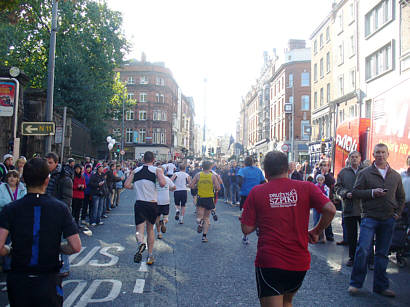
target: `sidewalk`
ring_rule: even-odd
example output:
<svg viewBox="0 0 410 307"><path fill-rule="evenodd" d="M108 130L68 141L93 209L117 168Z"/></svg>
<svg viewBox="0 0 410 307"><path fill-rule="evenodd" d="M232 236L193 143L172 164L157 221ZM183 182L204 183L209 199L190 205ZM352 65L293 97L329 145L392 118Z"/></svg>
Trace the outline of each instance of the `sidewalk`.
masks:
<svg viewBox="0 0 410 307"><path fill-rule="evenodd" d="M345 265L348 259L348 246L340 246L336 245L336 241L341 241L343 235L341 221L341 212L337 210L337 214L332 222L333 231L335 240L334 242L328 242L325 244L309 245L309 249L312 254L326 261L329 266L334 270L347 276L346 291L348 287L348 282L351 272L351 268ZM391 300L391 306L404 305L410 306L410 292L409 288L410 282L410 260L408 257L407 259L409 263L407 267L403 268L399 268L396 263L395 255L391 255L387 271L390 282L391 289L395 291L397 295L397 297ZM363 289L372 293L373 271L369 271Z"/></svg>

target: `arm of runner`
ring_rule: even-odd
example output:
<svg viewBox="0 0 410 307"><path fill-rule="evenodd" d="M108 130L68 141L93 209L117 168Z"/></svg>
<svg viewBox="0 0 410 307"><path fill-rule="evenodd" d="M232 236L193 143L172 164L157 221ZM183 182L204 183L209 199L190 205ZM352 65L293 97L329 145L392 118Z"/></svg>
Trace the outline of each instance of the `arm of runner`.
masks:
<svg viewBox="0 0 410 307"><path fill-rule="evenodd" d="M166 181L163 170L159 168L157 168L156 171L156 173L158 180L160 186L163 187L166 185Z"/></svg>
<svg viewBox="0 0 410 307"><path fill-rule="evenodd" d="M61 244L61 252L64 254L69 255L77 253L81 251L81 247L82 247L80 238L78 234L74 234L66 238L68 242Z"/></svg>
<svg viewBox="0 0 410 307"><path fill-rule="evenodd" d="M187 179L187 185L190 186L192 182L192 180L191 176L188 176Z"/></svg>
<svg viewBox="0 0 410 307"><path fill-rule="evenodd" d="M220 190L220 186L219 181L216 175L212 174L212 179L214 187L214 188L215 191L219 191Z"/></svg>
<svg viewBox="0 0 410 307"><path fill-rule="evenodd" d="M190 187L191 189L195 189L197 184L199 180L200 173L197 173L194 178L192 182L191 183Z"/></svg>
<svg viewBox="0 0 410 307"><path fill-rule="evenodd" d="M326 203L322 209L321 213L321 217L317 225L312 229L308 232L309 238L309 243L314 244L318 242L319 235L324 229L328 227L336 213L336 209L332 202L328 201L330 202Z"/></svg>
<svg viewBox="0 0 410 307"><path fill-rule="evenodd" d="M171 179L173 182L176 178L177 177L176 174L173 174L171 178Z"/></svg>
<svg viewBox="0 0 410 307"><path fill-rule="evenodd" d="M7 229L3 228L0 227L0 256L5 256L9 254L10 252L10 247L7 245L5 245L6 240L8 236L9 232Z"/></svg>
<svg viewBox="0 0 410 307"><path fill-rule="evenodd" d="M124 188L129 189L133 189L133 184L132 184L134 177L134 172L131 172L124 184Z"/></svg>

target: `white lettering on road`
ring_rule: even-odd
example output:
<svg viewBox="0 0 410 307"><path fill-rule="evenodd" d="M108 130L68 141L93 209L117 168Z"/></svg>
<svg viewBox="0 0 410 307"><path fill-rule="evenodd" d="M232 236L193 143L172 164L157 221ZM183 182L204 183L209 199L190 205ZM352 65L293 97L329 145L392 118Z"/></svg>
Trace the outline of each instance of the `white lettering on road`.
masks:
<svg viewBox="0 0 410 307"><path fill-rule="evenodd" d="M148 272L148 268L146 262L144 261L143 263L142 261L140 267L138 271L141 272Z"/></svg>
<svg viewBox="0 0 410 307"><path fill-rule="evenodd" d="M122 282L118 280L108 279L104 279L102 280L94 280L91 284L87 291L83 294L79 301L75 306L76 307L84 307L88 305L86 304L92 303L96 303L109 302L115 300L118 296L121 290L122 284ZM112 285L111 291L109 293L106 297L100 298L92 298L98 288L102 283L111 283Z"/></svg>
<svg viewBox="0 0 410 307"><path fill-rule="evenodd" d="M144 289L145 284L145 280L143 279L137 279L134 287L133 293L135 293L142 294Z"/></svg>
<svg viewBox="0 0 410 307"><path fill-rule="evenodd" d="M72 305L85 288L87 284L87 282L83 280L65 280L67 281L63 281L62 285L63 287L68 284L73 283L78 283L77 285L70 295L66 298L64 300L63 306L66 307L71 307Z"/></svg>
<svg viewBox="0 0 410 307"><path fill-rule="evenodd" d="M100 246L97 246L92 249L91 250L83 259L76 264L70 264L71 267L75 267L85 265L97 252L100 248ZM80 252L81 254L81 251Z"/></svg>
<svg viewBox="0 0 410 307"><path fill-rule="evenodd" d="M107 263L99 263L98 260L91 260L89 263L89 265L93 266L102 267L112 266L118 263L119 257L108 253L108 250L111 249L115 249L119 252L123 251L124 249L124 247L120 246L108 246L106 247L105 247L100 250L100 254L101 254L110 258L112 259Z"/></svg>
<svg viewBox="0 0 410 307"><path fill-rule="evenodd" d="M86 248L87 247L82 247L80 251L80 252L73 254L69 256L69 262L71 263L83 252Z"/></svg>

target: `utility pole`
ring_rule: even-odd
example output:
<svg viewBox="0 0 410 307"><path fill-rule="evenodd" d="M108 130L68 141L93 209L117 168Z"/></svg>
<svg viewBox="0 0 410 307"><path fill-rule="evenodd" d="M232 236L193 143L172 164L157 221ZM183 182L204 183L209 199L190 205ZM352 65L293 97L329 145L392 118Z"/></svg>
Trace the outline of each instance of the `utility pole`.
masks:
<svg viewBox="0 0 410 307"><path fill-rule="evenodd" d="M125 99L123 96L122 103L122 120L121 137L121 151L125 150L124 149L124 124L125 108ZM121 158L120 160L123 161L123 155L120 154Z"/></svg>
<svg viewBox="0 0 410 307"><path fill-rule="evenodd" d="M53 105L54 83L55 59L56 40L58 7L58 0L53 0L52 5L52 20L51 25L50 44L48 64L48 83L47 90L46 113L46 121L49 122L53 120ZM50 152L51 150L51 146L52 136L48 135L45 139L45 153Z"/></svg>
<svg viewBox="0 0 410 307"><path fill-rule="evenodd" d="M292 132L291 145L291 153L292 161L295 161L295 157L294 140L294 124L295 106L294 88L294 80L292 83L292 124L291 122L292 126L291 131Z"/></svg>
<svg viewBox="0 0 410 307"><path fill-rule="evenodd" d="M206 152L206 110L207 98L206 94L207 90L207 80L208 79L204 78L204 115L203 132L203 147L202 145L203 156L205 156Z"/></svg>
<svg viewBox="0 0 410 307"><path fill-rule="evenodd" d="M63 112L63 124L62 135L61 152L60 159L61 163L63 163L64 155L65 137L66 123L66 119L67 107L64 107Z"/></svg>

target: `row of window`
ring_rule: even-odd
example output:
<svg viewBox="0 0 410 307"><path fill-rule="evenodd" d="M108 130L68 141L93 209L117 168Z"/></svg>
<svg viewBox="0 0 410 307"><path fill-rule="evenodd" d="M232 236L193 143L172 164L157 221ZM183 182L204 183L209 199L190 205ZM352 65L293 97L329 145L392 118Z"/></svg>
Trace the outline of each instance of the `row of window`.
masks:
<svg viewBox="0 0 410 307"><path fill-rule="evenodd" d="M143 75L139 77L139 84L141 85L145 85L149 84L149 79L148 77ZM165 79L160 77L156 77L155 80L155 85L161 86L165 86ZM129 85L133 85L136 84L136 78L133 76L129 76L127 80L127 84Z"/></svg>
<svg viewBox="0 0 410 307"><path fill-rule="evenodd" d="M153 120L156 121L167 121L167 111L155 110L153 112ZM131 120L135 120L134 111L132 110L127 110L125 114L125 120L129 121ZM141 110L142 111L138 111L138 120L146 120L148 119L147 115L147 111ZM114 120L118 120L118 115L115 115L113 119Z"/></svg>
<svg viewBox="0 0 410 307"><path fill-rule="evenodd" d="M164 94L156 93L155 96L155 102L158 103L165 103L165 96ZM148 94L144 92L140 92L139 95L139 100L136 101L138 102L148 102ZM133 93L128 93L128 97L127 95L128 100L135 100L135 94Z"/></svg>
<svg viewBox="0 0 410 307"><path fill-rule="evenodd" d="M275 83L271 89L271 97L276 97L280 92L280 90L284 89L285 85L285 82L283 77L281 81L281 79L277 82ZM304 87L310 86L310 73L308 72L302 72L301 75L301 86ZM288 76L288 87L292 89L294 81L294 77L292 73L291 72Z"/></svg>
<svg viewBox="0 0 410 307"><path fill-rule="evenodd" d="M324 36L322 32L319 37L319 41L320 49L322 49L324 45ZM330 40L330 34L329 25L326 29L325 36L326 34L326 42L327 44ZM315 40L313 44L314 52L316 54L318 50L317 40Z"/></svg>
<svg viewBox="0 0 410 307"><path fill-rule="evenodd" d="M279 140L284 140L286 136L285 134L286 132L285 120L281 122L271 126L270 131L270 135L271 139L276 138ZM300 133L301 137L301 140L309 140L310 134L308 133L310 126L310 121L308 120L302 120L300 121L301 125L301 129Z"/></svg>

